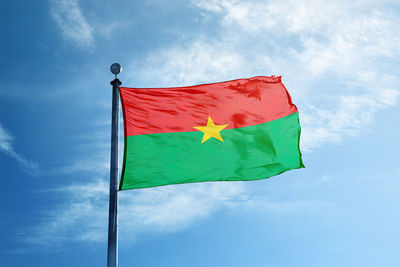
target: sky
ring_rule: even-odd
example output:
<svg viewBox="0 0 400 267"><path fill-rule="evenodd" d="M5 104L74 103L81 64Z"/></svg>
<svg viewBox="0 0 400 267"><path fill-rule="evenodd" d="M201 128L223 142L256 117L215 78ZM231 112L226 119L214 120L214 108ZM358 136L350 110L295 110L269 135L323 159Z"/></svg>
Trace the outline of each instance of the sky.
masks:
<svg viewBox="0 0 400 267"><path fill-rule="evenodd" d="M280 75L299 111L302 130L301 147L305 169L294 170L265 180L246 182L222 182L175 185L119 192L119 266L308 266L388 266L400 266L400 222L399 205L400 167L398 163L400 98L400 1L341 0L265 1L207 0L136 1L72 0L28 1L0 1L0 256L0 266L106 266L111 107L110 64L119 62L123 69L119 77L125 87L159 87L201 84L262 75ZM122 136L118 147L123 149Z"/></svg>

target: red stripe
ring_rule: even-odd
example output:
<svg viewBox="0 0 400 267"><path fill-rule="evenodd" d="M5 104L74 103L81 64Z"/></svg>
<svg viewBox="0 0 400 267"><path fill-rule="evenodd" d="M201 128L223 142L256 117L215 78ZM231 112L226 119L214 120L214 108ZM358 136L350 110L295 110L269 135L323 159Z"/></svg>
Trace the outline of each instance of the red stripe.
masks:
<svg viewBox="0 0 400 267"><path fill-rule="evenodd" d="M120 91L125 123L125 132L126 136L156 133L183 132L196 131L193 126L205 126L210 115L215 124L229 124L228 129L250 126L267 122L287 116L297 111L297 107L293 104L289 94L281 81L281 77L268 77L260 76L247 79L240 79L231 81L185 87L165 88L131 88L121 87Z"/></svg>

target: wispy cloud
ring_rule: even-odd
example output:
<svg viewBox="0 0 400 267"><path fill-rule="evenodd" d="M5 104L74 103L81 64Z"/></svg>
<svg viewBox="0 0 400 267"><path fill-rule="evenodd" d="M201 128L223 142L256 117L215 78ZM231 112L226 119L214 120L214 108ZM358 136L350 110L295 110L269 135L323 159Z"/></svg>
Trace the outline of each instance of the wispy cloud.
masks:
<svg viewBox="0 0 400 267"><path fill-rule="evenodd" d="M12 151L12 147L11 143L13 139L10 134L6 131L4 127L0 124L0 148L4 151Z"/></svg>
<svg viewBox="0 0 400 267"><path fill-rule="evenodd" d="M344 136L355 136L374 122L374 116L377 111L392 105L396 102L400 92L392 89L382 89L359 95L339 95L335 101L337 105L333 111L309 105L302 116L303 128L302 135L302 141L305 143L303 148L307 151L324 143L341 141Z"/></svg>
<svg viewBox="0 0 400 267"><path fill-rule="evenodd" d="M85 18L79 5L77 0L52 0L51 3L51 7L50 11L52 16L57 24L60 28L65 39L69 40L73 42L77 45L81 47L89 47L93 45L94 41L94 37L92 28Z"/></svg>
<svg viewBox="0 0 400 267"><path fill-rule="evenodd" d="M35 176L39 174L39 168L37 164L33 162L28 160L21 155L14 151L13 144L14 139L12 135L0 124L0 150L16 160L22 167L25 171L34 176Z"/></svg>
<svg viewBox="0 0 400 267"><path fill-rule="evenodd" d="M120 193L120 219L119 223L120 229L120 239L127 242L134 240L138 233L155 231L166 232L172 232L186 228L200 219L206 218L216 211L229 204L231 200L241 194L244 189L242 183L222 183L204 183L191 185L167 186L158 188L129 191ZM46 216L42 223L32 230L32 234L25 238L26 242L35 245L53 246L68 241L106 241L108 208L108 181L99 179L91 183L74 185L53 190L46 190L47 194L52 192L64 195L68 202L57 207Z"/></svg>
<svg viewBox="0 0 400 267"><path fill-rule="evenodd" d="M67 197L65 203L59 205L53 210L45 214L44 219L42 223L29 229L30 234L24 237L25 242L33 245L37 245L53 247L62 246L63 242L74 241L87 241L102 240L105 238L107 217L107 192L108 187L105 181L99 180L96 182L78 185L73 185L62 188L44 191L45 194L54 193L61 194Z"/></svg>
<svg viewBox="0 0 400 267"><path fill-rule="evenodd" d="M151 73L150 69L144 69L139 76L140 80L147 82L147 86L152 86L148 82L153 80L154 75L158 77L154 86L166 86L187 85L195 82L204 81L217 80L221 77L233 76L238 70L246 68L246 63L242 55L230 49L228 44L219 42L208 42L204 40L196 40L188 46L184 47L175 47L155 52L148 57L147 62L148 66L155 71ZM127 76L128 82L134 77ZM134 69L137 67L131 67Z"/></svg>

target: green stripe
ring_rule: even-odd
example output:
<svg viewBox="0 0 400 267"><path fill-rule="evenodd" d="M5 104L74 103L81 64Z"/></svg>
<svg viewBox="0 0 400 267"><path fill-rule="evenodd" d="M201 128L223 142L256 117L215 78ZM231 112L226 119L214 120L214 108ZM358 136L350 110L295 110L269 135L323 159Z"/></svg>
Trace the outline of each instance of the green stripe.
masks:
<svg viewBox="0 0 400 267"><path fill-rule="evenodd" d="M247 127L224 130L220 132L224 142L211 138L202 144L201 141L203 136L203 132L186 132L154 134L130 136L125 139L125 149L123 175L121 182L121 190L151 187L172 184L212 181L231 181L264 179L291 169L304 167L301 158L299 147L300 126L297 112L283 118L266 123Z"/></svg>

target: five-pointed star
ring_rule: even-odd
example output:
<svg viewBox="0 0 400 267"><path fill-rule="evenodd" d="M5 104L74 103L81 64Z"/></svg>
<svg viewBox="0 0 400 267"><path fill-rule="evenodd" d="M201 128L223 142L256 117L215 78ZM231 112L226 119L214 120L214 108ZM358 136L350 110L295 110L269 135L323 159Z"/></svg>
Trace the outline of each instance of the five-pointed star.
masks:
<svg viewBox="0 0 400 267"><path fill-rule="evenodd" d="M222 125L215 125L210 116L209 115L208 121L206 126L199 126L193 127L196 129L203 132L204 133L203 138L201 143L203 143L212 137L213 137L223 142L225 142L220 134L220 131L224 129L224 128L228 126L228 124Z"/></svg>

